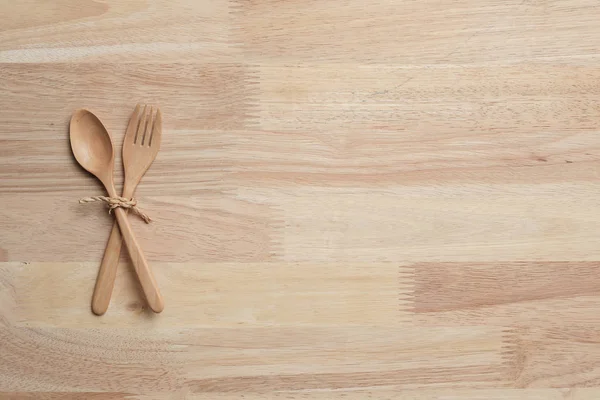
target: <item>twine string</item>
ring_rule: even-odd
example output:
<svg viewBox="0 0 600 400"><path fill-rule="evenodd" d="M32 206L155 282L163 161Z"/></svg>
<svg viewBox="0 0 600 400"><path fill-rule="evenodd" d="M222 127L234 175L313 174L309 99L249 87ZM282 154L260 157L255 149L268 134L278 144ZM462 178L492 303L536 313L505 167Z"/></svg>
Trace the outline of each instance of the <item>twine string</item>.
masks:
<svg viewBox="0 0 600 400"><path fill-rule="evenodd" d="M137 207L137 201L133 198L129 199L121 197L91 196L93 197L86 197L79 200L79 204L84 204L94 202L104 202L108 205L109 209L109 215L115 209L120 207L125 209L130 210L137 215L147 223L152 222L151 218Z"/></svg>

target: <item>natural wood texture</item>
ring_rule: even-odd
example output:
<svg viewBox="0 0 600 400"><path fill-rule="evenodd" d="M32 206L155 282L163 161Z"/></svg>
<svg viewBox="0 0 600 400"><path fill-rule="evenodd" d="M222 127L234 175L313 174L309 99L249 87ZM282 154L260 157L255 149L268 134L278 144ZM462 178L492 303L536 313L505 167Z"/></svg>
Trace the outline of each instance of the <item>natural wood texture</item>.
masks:
<svg viewBox="0 0 600 400"><path fill-rule="evenodd" d="M595 65L598 60L597 44L598 30L596 9L597 3L593 0L560 1L552 0L530 0L508 1L494 0L476 3L471 0L436 0L393 2L386 0L373 0L367 8L361 0L310 0L306 1L252 0L239 0L239 29L236 38L245 45L245 56L264 62L346 62L368 64L388 64L405 66L431 64L435 65L477 63L552 62L576 63L589 61Z"/></svg>
<svg viewBox="0 0 600 400"><path fill-rule="evenodd" d="M75 62L104 62L111 60L118 62L153 62L158 59L184 61L193 61L210 58L219 60L230 59L239 53L238 46L231 39L231 9L236 5L227 0L204 0L200 3L193 0L172 1L166 0L153 1L149 3L139 0L123 2L116 0L103 1L87 0L76 2L69 0L59 0L48 3L37 0L25 0L15 4L1 0L3 23L0 27L0 62L20 63Z"/></svg>
<svg viewBox="0 0 600 400"><path fill-rule="evenodd" d="M271 393L267 395L263 393L257 394L245 394L243 398L249 400L261 400L265 399L278 400L305 400L309 399L324 400L354 400L375 399L392 400L400 398L411 400L540 400L597 400L597 389L579 388L577 389L461 389L449 391L448 389L427 389L411 390L381 389L342 391L284 392ZM74 393L38 392L34 394L19 392L6 393L11 399L24 400L36 399L52 400L56 399L79 400L104 400L123 399L156 400L160 399L179 400L183 397L192 400L235 400L240 398L240 394L193 394L188 392L184 394L162 393L151 395L135 395L116 392L92 393L88 392Z"/></svg>
<svg viewBox="0 0 600 400"><path fill-rule="evenodd" d="M143 109L137 105L129 121L123 143L123 158L124 180L122 197L128 199L132 198L139 182L158 154L162 136L162 119L160 110L153 111L153 108L145 105ZM115 221L112 228L100 266L92 298L92 311L98 315L102 315L107 311L112 293L122 246L122 238L118 223Z"/></svg>
<svg viewBox="0 0 600 400"><path fill-rule="evenodd" d="M243 399L592 400L600 399L600 207L598 203L600 159L600 27L596 0L469 0L403 1L313 0L77 1L0 1L0 322L0 399ZM88 308L112 219L101 206L79 206L78 198L104 193L102 187L75 163L68 144L68 120L75 109L88 108L99 117L114 139L116 163L121 164L121 144L132 108L138 103L156 104L164 115L161 151L135 195L155 223L129 219L169 305L160 315L148 311L129 259L121 257L109 312L98 318ZM119 191L124 173L117 167L115 178Z"/></svg>
<svg viewBox="0 0 600 400"><path fill-rule="evenodd" d="M367 269L363 264L329 264L235 263L201 264L191 263L154 263L154 269L158 282L171 282L160 287L174 310L156 315L145 311L146 307L136 291L137 282L126 262L119 266L110 312L99 319L81 305L90 299L98 263L34 263L28 264L8 263L6 288L28 287L41 295L33 296L24 291L6 293L5 313L11 316L15 323L26 326L54 326L64 328L92 328L97 325L133 328L196 328L208 326L224 327L293 325L310 326L357 326L363 324L370 326L400 326L408 321L413 283L411 272L390 263L370 265ZM43 288L49 285L56 287L56 294L51 295ZM71 288L72 279L80 284ZM180 317L184 312L189 316L185 320Z"/></svg>
<svg viewBox="0 0 600 400"><path fill-rule="evenodd" d="M69 127L71 147L75 158L81 166L96 177L104 186L110 198L118 197L114 184L114 150L111 138L99 119L87 110L81 109L74 112ZM155 312L161 312L165 306L157 284L143 253L134 235L126 213L124 209L117 207L113 211L131 260L143 291L150 308ZM139 171L133 175L138 175L140 170L146 169L147 159L144 153L141 157L133 156L132 152L137 151L148 153L146 149L137 149L130 152L124 152L124 157L131 158L133 163L138 163L134 170ZM143 140L134 146L142 147ZM124 143L124 150L132 144Z"/></svg>

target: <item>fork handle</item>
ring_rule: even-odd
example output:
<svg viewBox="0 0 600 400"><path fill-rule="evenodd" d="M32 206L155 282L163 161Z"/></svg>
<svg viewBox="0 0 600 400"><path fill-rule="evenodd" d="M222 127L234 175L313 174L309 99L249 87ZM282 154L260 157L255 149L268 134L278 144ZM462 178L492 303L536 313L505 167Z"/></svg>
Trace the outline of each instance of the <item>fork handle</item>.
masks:
<svg viewBox="0 0 600 400"><path fill-rule="evenodd" d="M112 293L114 286L118 264L122 246L122 238L118 223L114 221L110 236L107 244L97 277L92 299L92 311L97 315L103 315L107 310L109 306Z"/></svg>
<svg viewBox="0 0 600 400"><path fill-rule="evenodd" d="M164 302L159 290L157 283L152 273L137 241L134 235L127 217L125 210L117 207L114 211L123 239L127 248L136 273L149 306L154 312L159 313L164 310Z"/></svg>

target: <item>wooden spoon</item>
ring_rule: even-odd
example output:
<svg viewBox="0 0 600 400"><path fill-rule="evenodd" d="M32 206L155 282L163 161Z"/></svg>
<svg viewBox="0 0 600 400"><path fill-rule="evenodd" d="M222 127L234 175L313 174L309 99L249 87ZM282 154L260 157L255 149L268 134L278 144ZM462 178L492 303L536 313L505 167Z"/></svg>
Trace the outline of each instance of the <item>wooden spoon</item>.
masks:
<svg viewBox="0 0 600 400"><path fill-rule="evenodd" d="M87 110L81 109L74 112L70 122L70 138L71 146L74 156L82 167L97 177L104 185L110 197L117 197L113 179L114 159L114 148L110 137L106 129L97 117ZM135 238L125 212L124 208L116 208L114 212L126 246L138 277L143 291L150 307L153 311L159 313L164 309L164 303L155 279Z"/></svg>

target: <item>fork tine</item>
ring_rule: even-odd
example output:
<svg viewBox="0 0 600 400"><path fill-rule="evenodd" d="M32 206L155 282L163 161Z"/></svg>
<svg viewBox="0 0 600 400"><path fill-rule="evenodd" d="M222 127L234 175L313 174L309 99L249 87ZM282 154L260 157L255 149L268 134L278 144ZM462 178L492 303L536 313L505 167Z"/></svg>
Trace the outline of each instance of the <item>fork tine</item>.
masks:
<svg viewBox="0 0 600 400"><path fill-rule="evenodd" d="M136 131L139 123L140 111L140 106L141 105L137 104L135 109L130 118L126 131L125 135L124 142L128 142L135 143Z"/></svg>
<svg viewBox="0 0 600 400"><path fill-rule="evenodd" d="M144 104L144 108L141 114L141 119L137 128L137 131L135 136L134 143L138 143L142 140L146 125L146 110L147 106L145 105Z"/></svg>
<svg viewBox="0 0 600 400"><path fill-rule="evenodd" d="M149 146L160 146L161 137L162 133L162 116L161 112L159 108L157 108L156 115L154 119L153 130L152 128L152 133L149 140Z"/></svg>
<svg viewBox="0 0 600 400"><path fill-rule="evenodd" d="M149 145L150 138L152 130L153 120L153 108L151 105L148 115L148 119L146 128L144 132L144 136L142 140L142 145Z"/></svg>

